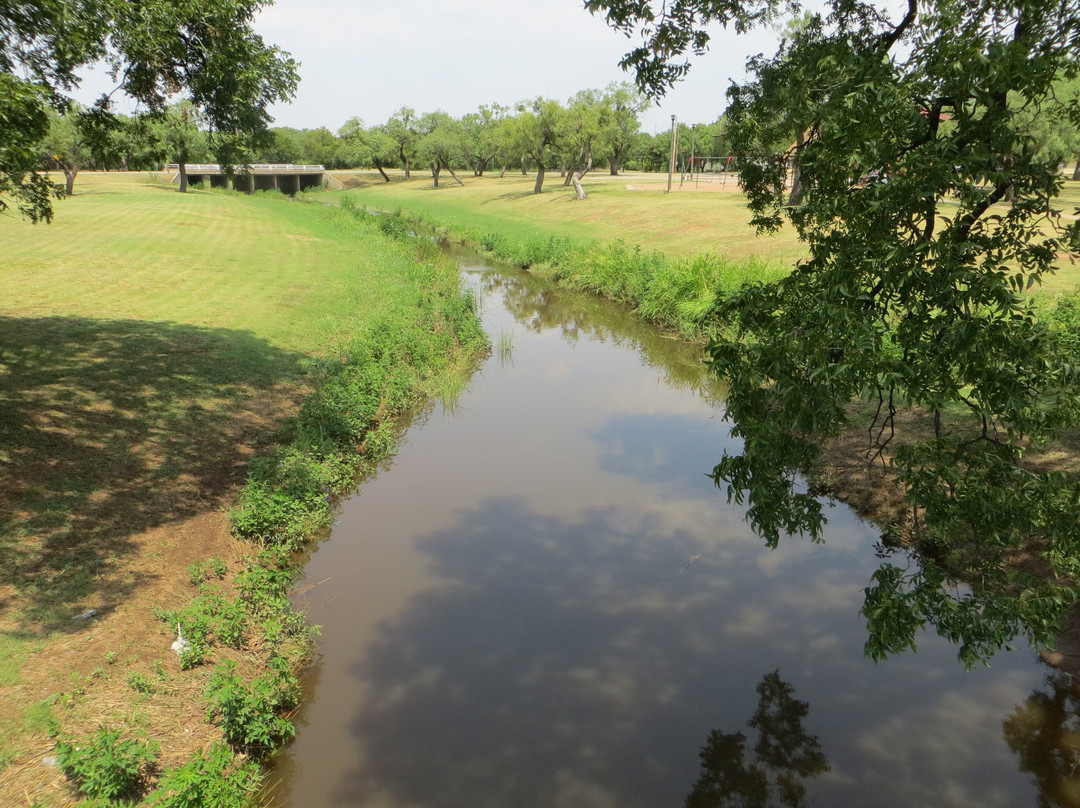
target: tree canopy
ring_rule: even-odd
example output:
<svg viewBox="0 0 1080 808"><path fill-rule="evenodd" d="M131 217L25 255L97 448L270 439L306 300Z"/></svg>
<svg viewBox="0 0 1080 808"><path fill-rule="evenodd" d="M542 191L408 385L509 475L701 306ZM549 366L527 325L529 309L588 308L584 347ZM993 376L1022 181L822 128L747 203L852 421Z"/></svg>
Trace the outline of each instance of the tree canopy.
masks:
<svg viewBox="0 0 1080 808"><path fill-rule="evenodd" d="M857 424L850 401L862 399L868 462L890 459L912 507L923 552L917 570L885 564L867 591L868 653L877 658L914 644L918 629L928 624L959 644L966 663L986 658L1020 632L1050 643L1063 610L1074 601L1080 562L1080 479L1030 462L1031 452L1080 422L1080 359L1048 317L1039 317L1029 292L1080 247L1078 228L1054 205L1062 184L1058 161L1033 134L1031 120L1056 103L1054 87L1077 78L1080 43L1080 7L1075 0L909 0L902 8L856 0L831 0L824 13L806 15L788 30L775 57L752 59L749 82L729 88L728 132L756 226L764 232L793 225L811 256L778 283L750 285L716 309L730 333L708 346L711 368L731 383L728 408L744 448L720 461L713 478L737 500L747 499L753 525L772 544L786 533L821 534L822 506L797 480L818 460L820 440ZM592 0L585 5L618 28L643 32L646 44L626 54L641 87L656 96L686 72L685 55L708 47L710 22L746 29L788 10L773 0L674 0L657 9L643 0ZM901 410L924 422L927 437L891 446ZM1056 104L1055 112L1077 127L1078 105ZM1021 553L1038 561L1014 564Z"/></svg>
<svg viewBox="0 0 1080 808"><path fill-rule="evenodd" d="M8 208L12 201L22 213L35 221L51 219L51 199L61 190L37 170L37 145L48 132L47 106L62 112L70 104L67 95L79 82L78 70L102 58L108 63L118 91L133 97L151 112L162 113L176 98L186 98L203 116L214 140L218 159L228 163L252 137L264 136L269 119L266 109L271 103L291 97L298 80L296 63L280 49L266 44L250 25L256 12L269 4L269 0L82 0L76 3L65 2L0 4L0 211ZM107 112L110 97L104 96L95 106Z"/></svg>

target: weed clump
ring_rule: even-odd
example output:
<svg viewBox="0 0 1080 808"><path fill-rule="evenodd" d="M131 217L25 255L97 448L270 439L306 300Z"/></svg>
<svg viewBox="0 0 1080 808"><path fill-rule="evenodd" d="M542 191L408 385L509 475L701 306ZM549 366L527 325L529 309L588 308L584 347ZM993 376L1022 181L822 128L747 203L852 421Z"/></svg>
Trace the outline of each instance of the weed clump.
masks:
<svg viewBox="0 0 1080 808"><path fill-rule="evenodd" d="M226 744L213 744L206 750L196 752L185 764L166 771L162 774L154 791L148 796L146 804L155 808L245 808L250 805L262 782L262 774L256 762L238 759Z"/></svg>
<svg viewBox="0 0 1080 808"><path fill-rule="evenodd" d="M90 799L112 801L137 799L144 792L149 770L158 758L159 748L155 741L139 741L131 738L121 739L121 730L102 727L90 739L80 744L69 741L59 741L56 745L57 760L62 770L76 785L79 792Z"/></svg>

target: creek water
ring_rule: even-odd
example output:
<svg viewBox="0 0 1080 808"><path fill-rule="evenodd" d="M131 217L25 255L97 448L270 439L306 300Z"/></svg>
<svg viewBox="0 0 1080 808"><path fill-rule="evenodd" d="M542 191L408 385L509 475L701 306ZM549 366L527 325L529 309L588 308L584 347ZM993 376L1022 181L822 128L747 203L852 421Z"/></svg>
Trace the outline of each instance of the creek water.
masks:
<svg viewBox="0 0 1080 808"><path fill-rule="evenodd" d="M496 350L457 401L416 419L397 457L346 501L330 538L316 548L306 566L306 608L323 629L318 656L307 677L296 739L276 758L270 791L274 805L382 808L620 808L713 805L928 806L1080 805L1080 781L1071 777L1077 758L1077 694L1069 680L1040 665L1027 647L999 655L990 667L965 672L953 647L933 636L921 637L918 650L876 665L864 657L865 624L858 611L877 558L876 533L842 506L829 507L825 544L792 537L770 552L706 475L730 443L720 391L703 377L699 351L657 334L612 304L552 289L527 276L462 259L466 280L482 298L482 315Z"/></svg>

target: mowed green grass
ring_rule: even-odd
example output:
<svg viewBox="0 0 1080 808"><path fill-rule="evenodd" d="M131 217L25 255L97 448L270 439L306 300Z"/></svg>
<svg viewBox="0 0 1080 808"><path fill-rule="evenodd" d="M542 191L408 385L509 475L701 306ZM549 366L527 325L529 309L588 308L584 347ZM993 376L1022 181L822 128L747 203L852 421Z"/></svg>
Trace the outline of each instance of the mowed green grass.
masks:
<svg viewBox="0 0 1080 808"><path fill-rule="evenodd" d="M36 226L14 216L0 216L0 248L6 258L0 267L4 293L0 300L0 315L37 316L57 315L172 322L245 331L282 349L313 353L325 349L329 340L363 309L381 307L394 277L363 245L343 237L335 222L319 216L310 206L288 201L277 195L247 196L195 190L181 195L168 185L149 183L145 174L91 174L84 171L78 178L73 197L56 202L54 223ZM356 283L356 272L376 276L364 283Z"/></svg>
<svg viewBox="0 0 1080 808"><path fill-rule="evenodd" d="M23 755L48 724L55 693L71 671L40 663L39 654L58 660L90 638L130 633L139 638L160 633L146 604L184 578L186 564L214 552L215 531L201 535L184 521L233 507L253 456L268 454L282 433L277 430L320 379L318 359L346 357L358 338L379 323L391 340L418 315L417 299L452 290L457 268L380 233L377 226L317 196L293 200L276 193L252 195L194 190L184 195L144 174L83 174L78 177L74 196L56 202L54 223L36 226L14 215L0 216L0 448L0 694L0 727L0 771ZM459 372L429 365L432 374ZM431 378L433 388L450 379Z"/></svg>
<svg viewBox="0 0 1080 808"><path fill-rule="evenodd" d="M588 174L584 183L590 198L578 202L556 173L549 174L542 195L532 195L534 177L508 172L503 179L492 173L478 178L461 173L465 188L451 181L433 189L429 173L417 170L409 182L403 181L400 172L391 173L392 183L383 183L377 172L354 173L368 184L328 196L348 195L360 204L385 211L400 208L453 228L499 233L517 241L552 234L585 240L622 241L680 259L709 253L736 262L753 256L768 264L789 266L807 254L789 225L776 234L759 236L751 226L744 195L734 190L734 179L728 178L722 191L719 181L680 184L676 175L671 193L666 193L667 175L629 172L614 178L602 173ZM1053 294L1074 291L1080 283L1080 267L1063 257L1055 273L1044 280L1042 289ZM1080 203L1080 182L1066 181L1056 205L1068 222L1075 219ZM350 174L338 174L347 181Z"/></svg>
<svg viewBox="0 0 1080 808"><path fill-rule="evenodd" d="M53 224L36 226L14 216L0 216L0 392L0 602L0 631L41 636L71 625L72 614L120 602L148 580L123 561L134 552L133 535L229 504L229 489L243 479L247 447L261 440L302 391L311 358L331 354L363 325L411 298L410 254L336 207L291 200L279 194L247 196L221 192L179 192L140 175L82 173L74 196L57 202Z"/></svg>
<svg viewBox="0 0 1080 808"><path fill-rule="evenodd" d="M734 190L734 180L729 178L721 191L720 181L688 183L681 189L676 175L672 193L665 193L667 175L630 173L615 177L602 173L588 174L583 183L589 199L577 201L572 187L564 187L556 171L548 175L542 194L532 194L535 177L508 172L504 178L492 173L478 178L461 172L465 187L443 181L440 188L433 188L429 173L417 170L407 183L394 174L392 183L381 183L378 173L362 174L370 184L331 195L346 194L362 205L385 210L404 209L456 228L470 228L480 232L495 231L517 241L553 233L573 239L608 241L619 240L674 257L691 257L709 253L735 261L755 256L787 265L806 253L789 227L777 235L759 236L751 226L743 195Z"/></svg>

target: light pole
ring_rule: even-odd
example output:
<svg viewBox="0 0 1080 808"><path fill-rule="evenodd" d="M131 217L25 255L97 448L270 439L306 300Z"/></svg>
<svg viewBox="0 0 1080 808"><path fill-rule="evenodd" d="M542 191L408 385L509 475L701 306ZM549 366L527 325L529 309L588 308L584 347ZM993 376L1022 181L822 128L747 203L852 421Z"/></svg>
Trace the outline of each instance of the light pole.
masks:
<svg viewBox="0 0 1080 808"><path fill-rule="evenodd" d="M674 172L676 161L677 150L678 132L676 119L676 115L671 114L671 146L669 162L669 167L667 189L666 193L670 193L672 185L672 176Z"/></svg>

